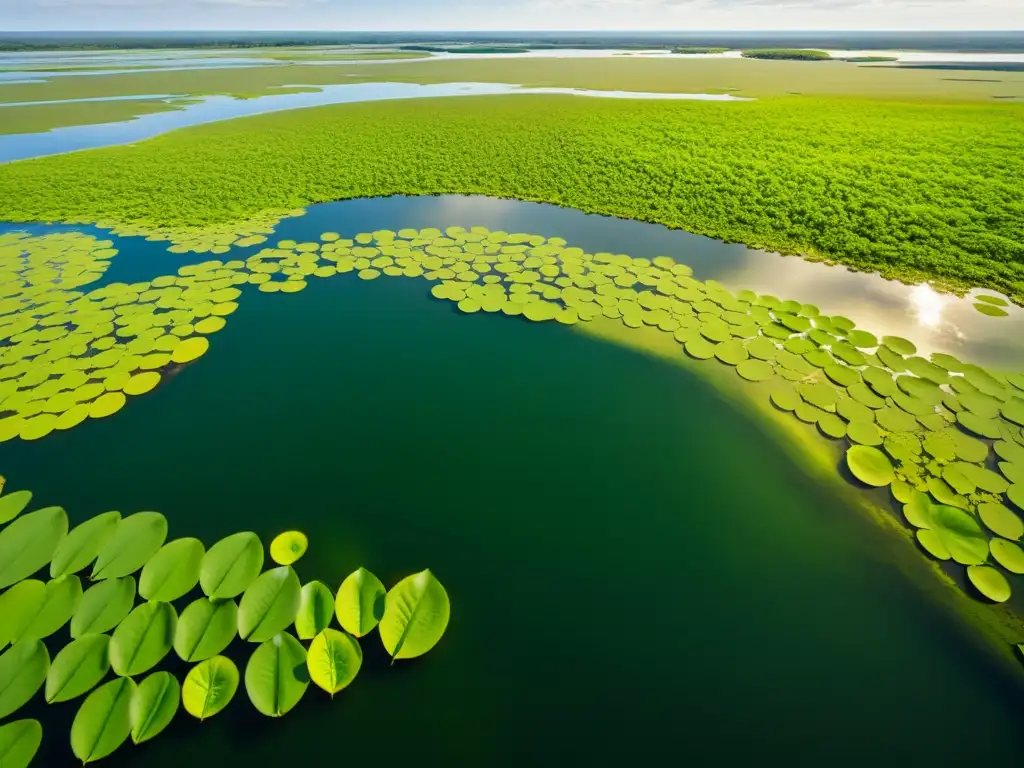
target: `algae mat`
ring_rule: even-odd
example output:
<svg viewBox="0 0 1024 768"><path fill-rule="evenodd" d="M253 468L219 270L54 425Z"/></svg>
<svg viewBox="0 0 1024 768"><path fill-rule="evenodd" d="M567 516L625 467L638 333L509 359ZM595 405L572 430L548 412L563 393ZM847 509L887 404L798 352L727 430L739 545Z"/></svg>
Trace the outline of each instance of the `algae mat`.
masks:
<svg viewBox="0 0 1024 768"><path fill-rule="evenodd" d="M177 529L211 542L237 530L252 530L267 541L286 527L304 531L316 544L302 561L333 587L360 564L387 581L429 564L453 597L453 616L443 645L399 675L356 680L349 697L272 722L233 704L205 727L182 718L150 745L109 758L107 765L219 765L226 760L265 763L321 759L326 739L344 739L346 758L394 766L424 759L452 765L611 764L673 755L692 760L790 759L799 739L801 760L859 763L879 757L944 765L1019 758L1024 746L1015 722L1022 692L893 572L868 555L873 540L855 515L785 460L768 437L687 372L574 333L556 323L528 323L481 312L466 318L448 302L430 299L425 280L310 279L300 296L265 295L251 288L205 355L116 414L31 442L0 444L0 464L13 487L33 488L37 505L63 503L76 522L107 509L160 509ZM59 740L38 758L40 765L72 765ZM928 741L907 739L907 731L928 729ZM879 701L900 717L878 717Z"/></svg>

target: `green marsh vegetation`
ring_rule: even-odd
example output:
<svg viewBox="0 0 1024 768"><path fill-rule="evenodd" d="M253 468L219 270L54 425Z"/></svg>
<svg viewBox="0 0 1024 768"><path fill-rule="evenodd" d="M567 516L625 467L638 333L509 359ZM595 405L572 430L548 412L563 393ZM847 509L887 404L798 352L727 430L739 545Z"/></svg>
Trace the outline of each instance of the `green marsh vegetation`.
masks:
<svg viewBox="0 0 1024 768"><path fill-rule="evenodd" d="M48 706L72 702L77 709L70 731L70 748L83 763L95 762L117 751L129 739L137 746L163 733L181 709L200 721L213 717L228 706L241 686L258 712L274 718L289 713L307 693L310 681L333 698L354 681L364 661L360 641L376 628L391 662L419 657L437 645L449 623L450 605L446 590L429 570L405 577L388 591L376 576L360 566L334 591L315 579L303 585L292 566L306 550L305 536L293 531L279 535L269 549L276 566L264 571L264 545L254 532L230 534L209 548L193 537L168 540L168 520L157 512L102 513L70 529L66 510L56 506L27 512L32 493L22 490L0 496L4 514L0 537L0 678L0 753L5 768L27 768L43 742L44 724L35 719L10 719L41 693ZM175 658L190 665L182 683L164 666L183 666ZM239 658L239 638L256 646L247 659ZM58 645L69 624L70 640Z"/></svg>
<svg viewBox="0 0 1024 768"><path fill-rule="evenodd" d="M831 60L831 55L824 51L803 49L751 49L742 51L742 56L746 58L776 60L815 61Z"/></svg>
<svg viewBox="0 0 1024 768"><path fill-rule="evenodd" d="M98 124L128 120L144 114L176 110L180 108L170 101L154 99L144 100L96 102L62 103L8 107L0 107L0 134L13 134L42 132L65 126Z"/></svg>
<svg viewBox="0 0 1024 768"><path fill-rule="evenodd" d="M258 92L280 86L301 84L310 86L358 82L411 82L422 83L487 82L609 90L693 93L729 92L754 97L785 95L797 87L805 95L843 95L893 99L957 101L989 101L992 96L1020 94L1024 87L1024 73L1006 73L998 83L948 81L942 71L902 68L876 68L842 64L822 69L813 62L718 58L662 57L615 57L603 59L540 58L434 59L367 65L310 66L301 70L302 80L298 82L295 68L262 66L184 71L143 71L114 75L62 76L43 83L0 85L0 102L10 102L132 95Z"/></svg>
<svg viewBox="0 0 1024 768"><path fill-rule="evenodd" d="M935 280L951 288L988 287L1020 300L1024 297L1024 246L1017 235L1024 215L1019 191L1024 159L1006 149L1018 142L1020 105L907 103L891 100L776 98L744 103L653 102L538 95L516 95L332 106L273 114L186 129L138 144L0 166L0 218L15 221L103 221L152 229L204 226L229 228L246 219L326 200L394 194L474 193L555 203L583 210L654 222L757 247L822 259L908 281Z"/></svg>
<svg viewBox="0 0 1024 768"><path fill-rule="evenodd" d="M672 48L671 52L674 54L719 54L728 52L730 48L718 47L684 46Z"/></svg>

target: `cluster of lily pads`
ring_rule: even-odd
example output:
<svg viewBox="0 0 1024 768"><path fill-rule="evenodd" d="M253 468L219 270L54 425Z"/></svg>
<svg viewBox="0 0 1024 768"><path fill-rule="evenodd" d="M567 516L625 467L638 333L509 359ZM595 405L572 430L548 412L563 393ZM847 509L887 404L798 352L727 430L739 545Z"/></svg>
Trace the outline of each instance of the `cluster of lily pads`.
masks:
<svg viewBox="0 0 1024 768"><path fill-rule="evenodd" d="M158 736L181 708L200 721L218 714L230 703L243 680L236 663L225 654L236 638L257 645L245 664L244 687L251 702L264 716L283 716L302 699L311 681L333 697L351 683L363 665L360 639L376 628L391 660L414 658L432 650L446 629L451 608L444 588L429 570L405 577L389 590L364 567L345 578L336 595L319 580L302 585L292 565L306 552L307 538L298 531L286 531L273 540L268 551L277 566L264 571L264 546L253 532L233 533L208 549L195 537L167 541L168 522L157 512L102 513L69 530L65 510L52 506L21 515L32 499L29 491L0 495L0 568L0 723L0 764L5 768L26 768L40 748L43 724L33 718L4 722L41 691L49 705L84 697L71 726L70 741L74 754L85 763L106 757L130 738L137 745ZM192 666L181 684L171 672L156 669L172 652ZM71 639L51 658L46 640L52 643L67 626ZM48 581L32 578L48 567ZM189 599L180 613L173 603Z"/></svg>
<svg viewBox="0 0 1024 768"><path fill-rule="evenodd" d="M588 253L557 238L473 228L453 227L364 232L349 239L331 231L312 242L281 240L241 259L204 261L140 284L110 284L86 293L41 284L29 291L12 290L0 319L0 423L0 440L37 438L117 411L129 397L144 394L157 385L164 373L205 353L208 335L222 329L248 285L262 292L298 293L312 281L351 272L364 281L383 276L421 278L433 282L431 294L467 313L496 313L570 325L602 318L672 334L689 357L730 365L745 381L769 383L771 403L832 439L846 441L849 471L870 486L890 486L896 500L932 512L907 516L927 553L969 566L968 575L982 593L995 600L1007 599L1010 587L1002 571L1024 572L1024 554L1017 545L1024 531L1014 507L1024 510L1024 375L991 372L944 354L920 357L912 341L894 336L877 337L845 317L823 315L816 306L743 290L733 293L714 280L698 281L687 266L665 255L647 259L609 253ZM65 272L47 259L69 247L63 241L10 235L0 238L0 258L14 259L38 280ZM171 250L227 253L231 248L263 245L264 235L208 234L172 246ZM111 252L108 242L89 243L91 267L75 255L70 280L100 273ZM969 556L954 539L953 528L977 543ZM998 297L978 297L982 304L998 309ZM87 249L86 241L76 241L75 251Z"/></svg>

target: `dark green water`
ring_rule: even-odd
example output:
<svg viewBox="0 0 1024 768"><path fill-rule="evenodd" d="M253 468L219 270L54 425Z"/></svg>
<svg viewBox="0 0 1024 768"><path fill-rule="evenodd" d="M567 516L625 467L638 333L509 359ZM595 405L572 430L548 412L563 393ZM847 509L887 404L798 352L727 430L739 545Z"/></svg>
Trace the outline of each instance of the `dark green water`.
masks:
<svg viewBox="0 0 1024 768"><path fill-rule="evenodd" d="M453 603L451 625L438 647L422 659L389 667L376 633L364 640L365 666L354 684L333 701L312 688L294 711L278 721L261 717L241 690L228 710L202 725L181 712L169 730L143 748L123 747L103 765L157 768L334 764L485 766L631 765L655 760L702 765L965 765L1022 758L1021 687L967 641L954 619L935 611L894 568L872 555L873 530L792 464L763 432L686 371L554 326L499 316L464 316L429 297L426 281L387 279L366 283L349 277L315 281L299 295L247 293L208 354L116 416L32 443L0 444L0 465L12 488L35 489L37 505L62 504L76 522L106 509L163 511L174 536L197 536L206 543L247 528L265 539L291 527L307 532L312 546L296 568L304 580L319 578L334 587L360 564L387 582L429 566L445 584ZM66 740L78 702L29 708L47 728L38 766L74 766ZM242 667L253 647L237 641L227 653Z"/></svg>

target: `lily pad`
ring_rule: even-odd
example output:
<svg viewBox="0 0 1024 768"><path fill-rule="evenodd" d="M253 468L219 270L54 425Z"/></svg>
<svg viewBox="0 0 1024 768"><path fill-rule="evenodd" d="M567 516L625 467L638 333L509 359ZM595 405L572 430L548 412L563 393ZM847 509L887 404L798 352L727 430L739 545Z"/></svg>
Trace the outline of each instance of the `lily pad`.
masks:
<svg viewBox="0 0 1024 768"><path fill-rule="evenodd" d="M230 703L238 689L240 677L237 667L230 659L218 655L205 660L198 664L189 671L182 689L182 698L185 710L194 717L203 720L220 712Z"/></svg>
<svg viewBox="0 0 1024 768"><path fill-rule="evenodd" d="M993 559L1008 571L1015 574L1024 574L1024 552L1019 545L1001 538L995 538L990 541L990 548Z"/></svg>
<svg viewBox="0 0 1024 768"><path fill-rule="evenodd" d="M921 529L916 531L915 535L919 543L927 552L938 560L945 561L951 559L951 555L936 532L928 529Z"/></svg>
<svg viewBox="0 0 1024 768"><path fill-rule="evenodd" d="M113 632L110 647L111 666L116 674L127 677L132 677L146 672L160 662L172 648L177 622L176 610L169 603L159 602L146 602L135 608L117 627Z"/></svg>
<svg viewBox="0 0 1024 768"><path fill-rule="evenodd" d="M170 724L178 710L181 688L173 675L165 670L150 675L139 684L130 702L129 717L131 728L131 737L134 744L144 743L158 735Z"/></svg>
<svg viewBox="0 0 1024 768"><path fill-rule="evenodd" d="M90 587L79 601L71 620L71 637L76 638L89 634L106 632L117 626L131 612L136 592L136 582L132 576L103 580Z"/></svg>
<svg viewBox="0 0 1024 768"><path fill-rule="evenodd" d="M0 589L5 588L35 573L48 563L68 530L68 520L65 511L59 507L48 507L20 516L0 532Z"/></svg>
<svg viewBox="0 0 1024 768"><path fill-rule="evenodd" d="M0 595L0 649L22 637L25 631L40 611L46 598L46 586L42 581L30 579L20 581Z"/></svg>
<svg viewBox="0 0 1024 768"><path fill-rule="evenodd" d="M334 616L335 606L335 596L327 586L317 580L304 584L301 591L299 609L294 622L297 636L301 640L310 640L330 625Z"/></svg>
<svg viewBox="0 0 1024 768"><path fill-rule="evenodd" d="M1002 405L1001 412L1003 418L1016 424L1020 425L1024 425L1024 400L1015 398Z"/></svg>
<svg viewBox="0 0 1024 768"><path fill-rule="evenodd" d="M186 339L177 346L171 354L170 358L171 362L182 364L190 362L198 358L207 352L210 346L209 341L205 336L197 336Z"/></svg>
<svg viewBox="0 0 1024 768"><path fill-rule="evenodd" d="M31 491L23 490L0 495L0 525L5 524L17 517L27 506L31 500L32 496Z"/></svg>
<svg viewBox="0 0 1024 768"><path fill-rule="evenodd" d="M957 421L965 428L969 431L979 436L997 440L1001 435L998 421L994 419L987 419L979 416L969 411L962 411L956 414Z"/></svg>
<svg viewBox="0 0 1024 768"><path fill-rule="evenodd" d="M793 411L801 402L800 396L792 386L784 384L780 384L774 388L770 396L771 402L777 407L785 411Z"/></svg>
<svg viewBox="0 0 1024 768"><path fill-rule="evenodd" d="M864 445L855 445L848 449L846 456L849 469L858 480L872 486L879 487L887 485L894 479L894 471L892 463L886 455L876 448Z"/></svg>
<svg viewBox="0 0 1024 768"><path fill-rule="evenodd" d="M736 368L737 374L746 380L755 382L767 380L774 376L774 369L769 363L762 360L752 359L748 359L739 363Z"/></svg>
<svg viewBox="0 0 1024 768"><path fill-rule="evenodd" d="M979 303L972 304L975 310L982 314L993 317L1004 317L1008 315L1007 311L999 307L986 303Z"/></svg>
<svg viewBox="0 0 1024 768"><path fill-rule="evenodd" d="M1024 524L1018 516L1002 504L988 503L983 503L978 505L977 511L980 518L986 527L994 533L1006 539L1017 541L1024 535Z"/></svg>
<svg viewBox="0 0 1024 768"><path fill-rule="evenodd" d="M221 599L213 601L205 597L198 599L185 608L178 620L175 632L173 646L178 656L185 661L196 662L205 660L221 653L226 649L237 634L237 606L232 599Z"/></svg>
<svg viewBox="0 0 1024 768"><path fill-rule="evenodd" d="M144 566L139 581L139 593L144 599L152 601L172 602L192 590L198 582L201 565L206 551L201 542L194 538L181 538L165 544Z"/></svg>
<svg viewBox="0 0 1024 768"><path fill-rule="evenodd" d="M149 559L154 556L164 543L167 533L167 520L162 514L155 512L139 512L122 519L98 553L92 572L92 580L98 580L126 576L142 568Z"/></svg>
<svg viewBox="0 0 1024 768"><path fill-rule="evenodd" d="M968 579L982 595L995 602L1004 602L1009 599L1011 593L1010 586L1005 577L997 569L984 565L973 565L967 568Z"/></svg>
<svg viewBox="0 0 1024 768"><path fill-rule="evenodd" d="M847 426L847 436L855 443L866 446L877 446L882 444L883 439L876 425L872 422L860 421L852 421Z"/></svg>
<svg viewBox="0 0 1024 768"><path fill-rule="evenodd" d="M233 598L245 591L259 575L264 561L263 546L257 534L250 532L240 532L224 538L209 549L204 557L200 575L200 583L205 594L211 598Z"/></svg>
<svg viewBox="0 0 1024 768"><path fill-rule="evenodd" d="M0 655L0 718L5 718L25 705L44 683L50 664L50 658L46 648L40 640L33 638L28 638L17 642Z"/></svg>
<svg viewBox="0 0 1024 768"><path fill-rule="evenodd" d="M63 647L53 660L46 677L45 690L45 700L51 704L70 700L86 693L99 683L110 669L109 658L109 636L102 634L85 634Z"/></svg>
<svg viewBox="0 0 1024 768"><path fill-rule="evenodd" d="M291 565L303 556L308 546L307 536L299 531L287 531L277 536L271 543L270 548L271 559L280 565Z"/></svg>
<svg viewBox="0 0 1024 768"><path fill-rule="evenodd" d="M41 724L35 719L23 719L0 726L0 764L5 768L28 768L36 754L41 744L43 732Z"/></svg>
<svg viewBox="0 0 1024 768"><path fill-rule="evenodd" d="M817 420L818 429L826 436L835 439L840 439L846 436L847 432L847 424L835 414L825 413Z"/></svg>
<svg viewBox="0 0 1024 768"><path fill-rule="evenodd" d="M37 613L18 639L22 637L33 637L39 639L45 639L59 630L70 620L83 594L80 579L75 575L67 575L47 582L43 601Z"/></svg>
<svg viewBox="0 0 1024 768"><path fill-rule="evenodd" d="M798 390L802 398L808 403L823 410L829 411L834 410L838 399L838 393L836 389L830 385L823 383L805 383L798 386Z"/></svg>
<svg viewBox="0 0 1024 768"><path fill-rule="evenodd" d="M269 640L293 623L297 615L301 599L301 587L295 571L290 566L282 566L262 573L245 592L240 601L238 615L238 629L240 638L253 642L263 642Z"/></svg>
<svg viewBox="0 0 1024 768"><path fill-rule="evenodd" d="M245 670L245 685L248 696L258 711L267 716L277 717L287 713L300 701L309 685L309 677L306 664L307 652L300 642L288 633L283 632L262 643L251 656Z"/></svg>
<svg viewBox="0 0 1024 768"><path fill-rule="evenodd" d="M931 508L932 529L939 537L955 561L965 565L977 565L985 562L988 556L988 539L976 521L966 511L945 505L936 505Z"/></svg>
<svg viewBox="0 0 1024 768"><path fill-rule="evenodd" d="M443 635L449 621L450 607L448 596L444 588L428 569L403 579L387 593L384 614L379 625L379 632L385 648L393 660L413 658L424 654L434 647Z"/></svg>
<svg viewBox="0 0 1024 768"><path fill-rule="evenodd" d="M55 578L80 571L89 566L95 559L100 549L114 532L121 519L120 513L115 511L103 513L87 520L75 527L59 544L50 563L50 578Z"/></svg>
<svg viewBox="0 0 1024 768"><path fill-rule="evenodd" d="M327 628L313 638L307 656L307 666L310 678L313 682L332 696L347 687L355 678L359 671L362 661L362 653L358 640L343 632Z"/></svg>
<svg viewBox="0 0 1024 768"><path fill-rule="evenodd" d="M896 336L883 336L881 340L883 345L894 352L901 355L914 355L918 352L916 346L910 341L904 338Z"/></svg>
<svg viewBox="0 0 1024 768"><path fill-rule="evenodd" d="M72 724L71 733L71 744L74 754L84 763L93 762L111 754L127 740L131 732L130 705L136 691L136 685L128 676L114 679L92 692L79 709Z"/></svg>

